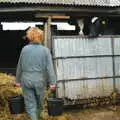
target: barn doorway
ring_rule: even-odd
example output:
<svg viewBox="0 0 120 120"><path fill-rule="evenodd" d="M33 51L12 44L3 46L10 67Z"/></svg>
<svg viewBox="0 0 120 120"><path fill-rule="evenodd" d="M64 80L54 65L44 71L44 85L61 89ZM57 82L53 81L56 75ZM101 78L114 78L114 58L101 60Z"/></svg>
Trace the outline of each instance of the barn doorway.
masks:
<svg viewBox="0 0 120 120"><path fill-rule="evenodd" d="M25 35L26 31L29 27L36 26L37 24L41 25L44 23L40 22L1 22L0 33L1 42L0 45L0 72L4 73L11 74L15 75L16 73L16 69L18 61L21 51L24 46L28 44L28 42L25 38Z"/></svg>
<svg viewBox="0 0 120 120"><path fill-rule="evenodd" d="M24 33L26 31L22 30L7 30L5 31L1 30L0 33L1 42L0 45L0 72L9 73L15 75L16 67L19 57L22 47L27 44L28 41L27 41L23 39Z"/></svg>

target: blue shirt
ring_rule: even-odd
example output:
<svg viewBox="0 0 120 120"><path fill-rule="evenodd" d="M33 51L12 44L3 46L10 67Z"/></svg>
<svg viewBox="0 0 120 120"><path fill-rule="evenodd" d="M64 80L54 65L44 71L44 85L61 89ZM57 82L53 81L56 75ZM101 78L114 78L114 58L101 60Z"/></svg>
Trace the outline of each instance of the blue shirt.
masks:
<svg viewBox="0 0 120 120"><path fill-rule="evenodd" d="M40 44L34 43L30 44L29 44L24 47L21 52L18 63L16 73L16 82L18 82L22 84L27 86L31 86L33 84L40 84L44 86L46 84L47 80L48 80L50 84L55 84L56 80L56 78L53 67L52 59L51 54L48 48L47 48Z"/></svg>

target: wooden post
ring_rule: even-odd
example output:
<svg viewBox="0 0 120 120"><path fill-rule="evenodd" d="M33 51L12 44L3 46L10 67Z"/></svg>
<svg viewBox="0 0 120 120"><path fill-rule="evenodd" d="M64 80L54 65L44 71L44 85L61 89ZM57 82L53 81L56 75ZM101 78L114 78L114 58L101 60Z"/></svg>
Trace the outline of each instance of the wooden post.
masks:
<svg viewBox="0 0 120 120"><path fill-rule="evenodd" d="M45 22L44 25L44 44L46 48L47 46L47 40L48 42L47 38L48 35L47 31L48 33L47 26L47 22Z"/></svg>
<svg viewBox="0 0 120 120"><path fill-rule="evenodd" d="M45 37L44 45L50 49L50 52L52 50L52 46L51 33L51 16L48 16L47 20L44 25Z"/></svg>
<svg viewBox="0 0 120 120"><path fill-rule="evenodd" d="M49 16L48 19L48 47L50 50L51 52L52 48L52 42L51 38L52 40L51 35L51 16Z"/></svg>

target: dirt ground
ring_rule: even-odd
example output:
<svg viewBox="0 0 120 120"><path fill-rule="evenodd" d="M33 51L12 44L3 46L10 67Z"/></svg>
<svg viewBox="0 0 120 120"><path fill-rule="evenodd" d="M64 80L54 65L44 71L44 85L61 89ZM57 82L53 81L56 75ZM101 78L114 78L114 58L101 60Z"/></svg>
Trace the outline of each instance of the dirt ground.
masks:
<svg viewBox="0 0 120 120"><path fill-rule="evenodd" d="M98 108L82 109L76 109L64 110L63 114L60 116L48 116L44 119L43 120L120 120L120 106L116 106L116 107ZM5 117L7 114L5 115L4 113L4 117L1 116L0 115L0 120L30 120L27 116L26 114L18 115L14 115L10 117ZM41 120L43 119L39 119Z"/></svg>
<svg viewBox="0 0 120 120"><path fill-rule="evenodd" d="M118 105L117 107L113 107L101 108L92 109L78 110L74 110L67 112L67 113L69 120L120 120L120 108Z"/></svg>

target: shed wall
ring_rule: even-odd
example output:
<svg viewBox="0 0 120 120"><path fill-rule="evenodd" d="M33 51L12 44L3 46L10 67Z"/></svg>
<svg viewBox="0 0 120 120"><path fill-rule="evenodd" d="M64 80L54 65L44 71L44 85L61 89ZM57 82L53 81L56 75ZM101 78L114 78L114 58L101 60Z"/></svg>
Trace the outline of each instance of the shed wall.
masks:
<svg viewBox="0 0 120 120"><path fill-rule="evenodd" d="M120 72L119 68L120 64L120 38L118 37L115 38L108 36L96 38L88 38L77 36L54 36L53 39L53 56L54 58L56 71L57 79L58 90L57 91L58 97L65 97L71 99L81 98L82 99L92 97L109 96L115 89L116 88L120 89L120 77L119 79Z"/></svg>

